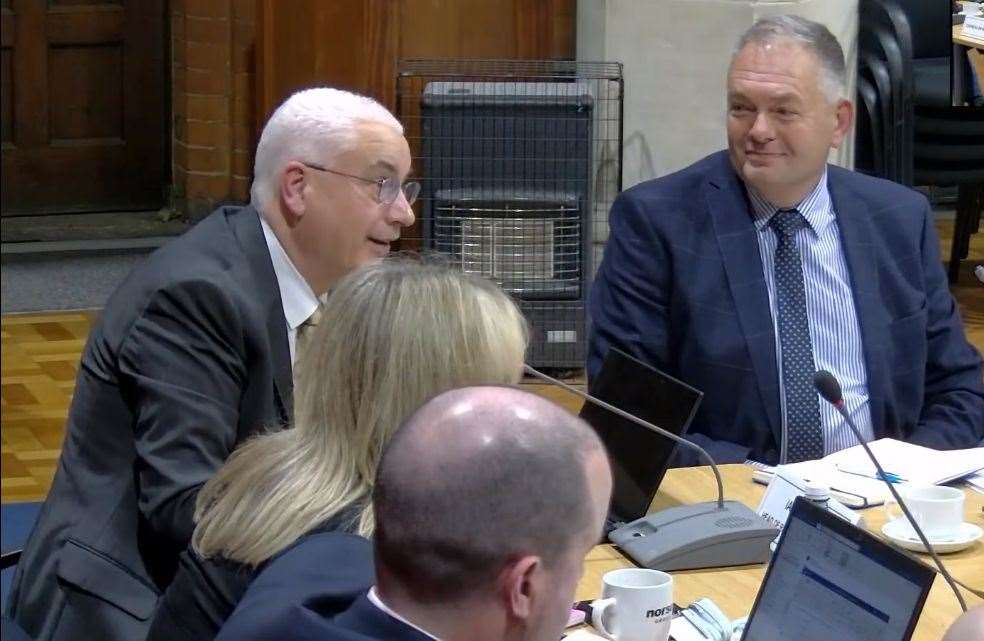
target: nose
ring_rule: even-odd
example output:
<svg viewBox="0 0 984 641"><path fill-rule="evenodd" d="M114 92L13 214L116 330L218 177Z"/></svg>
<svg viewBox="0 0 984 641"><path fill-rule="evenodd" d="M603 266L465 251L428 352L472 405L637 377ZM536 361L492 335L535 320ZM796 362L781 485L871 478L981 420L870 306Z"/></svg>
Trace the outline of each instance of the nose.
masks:
<svg viewBox="0 0 984 641"><path fill-rule="evenodd" d="M771 141L774 137L772 126L767 114L763 112L759 112L756 116L752 126L749 131L749 135L756 144L763 144Z"/></svg>
<svg viewBox="0 0 984 641"><path fill-rule="evenodd" d="M392 221L404 227L410 227L415 221L415 216L412 207L407 200L405 195L401 189L398 196L389 208L389 216Z"/></svg>

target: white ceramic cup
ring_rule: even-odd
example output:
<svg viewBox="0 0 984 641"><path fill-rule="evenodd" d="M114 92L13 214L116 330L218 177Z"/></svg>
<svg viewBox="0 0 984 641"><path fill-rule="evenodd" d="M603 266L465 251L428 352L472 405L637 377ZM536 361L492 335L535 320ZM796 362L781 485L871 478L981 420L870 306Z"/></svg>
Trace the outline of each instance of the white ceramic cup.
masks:
<svg viewBox="0 0 984 641"><path fill-rule="evenodd" d="M912 486L898 489L910 512L928 539L946 539L957 535L964 520L964 511L965 495L961 489L943 486ZM884 504L889 520L900 519L905 528L916 536L911 526L894 499L890 499Z"/></svg>
<svg viewBox="0 0 984 641"><path fill-rule="evenodd" d="M602 579L603 586L602 598L593 603L592 626L605 637L614 641L668 641L673 605L673 579L671 575L657 570L629 568L607 572Z"/></svg>

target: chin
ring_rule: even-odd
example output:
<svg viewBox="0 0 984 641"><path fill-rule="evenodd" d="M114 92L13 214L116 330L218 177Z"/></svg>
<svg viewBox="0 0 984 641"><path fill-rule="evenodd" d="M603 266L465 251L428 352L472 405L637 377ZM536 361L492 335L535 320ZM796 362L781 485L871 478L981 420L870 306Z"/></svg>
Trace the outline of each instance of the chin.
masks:
<svg viewBox="0 0 984 641"><path fill-rule="evenodd" d="M392 248L380 246L375 244L370 244L367 251L367 260L376 261L383 259L390 254Z"/></svg>
<svg viewBox="0 0 984 641"><path fill-rule="evenodd" d="M772 171L770 167L757 166L747 162L743 166L742 176L746 182L756 187L760 184L767 184L771 182Z"/></svg>

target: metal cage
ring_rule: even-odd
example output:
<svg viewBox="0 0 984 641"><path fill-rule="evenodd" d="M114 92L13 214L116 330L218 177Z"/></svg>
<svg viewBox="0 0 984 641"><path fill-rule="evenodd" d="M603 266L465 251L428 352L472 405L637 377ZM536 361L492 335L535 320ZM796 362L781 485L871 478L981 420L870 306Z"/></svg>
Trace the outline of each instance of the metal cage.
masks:
<svg viewBox="0 0 984 641"><path fill-rule="evenodd" d="M405 235L404 247L439 252L463 270L493 279L515 298L531 328L530 365L541 368L570 369L583 367L586 347L585 300L607 232L607 213L621 185L622 105L623 85L621 64L562 61L408 60L400 62L397 83L397 110L406 132L422 188L416 209L418 224Z"/></svg>

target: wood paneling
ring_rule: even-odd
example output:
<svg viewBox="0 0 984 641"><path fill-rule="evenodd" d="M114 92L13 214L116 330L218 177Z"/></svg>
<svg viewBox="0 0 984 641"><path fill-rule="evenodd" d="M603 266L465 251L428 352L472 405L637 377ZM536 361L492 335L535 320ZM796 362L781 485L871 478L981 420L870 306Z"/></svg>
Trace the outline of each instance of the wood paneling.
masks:
<svg viewBox="0 0 984 641"><path fill-rule="evenodd" d="M399 58L431 58L574 59L576 0L353 0L349 2L322 2L318 0L259 0L260 21L257 63L258 85L257 130L280 102L299 88L324 84L372 95L393 110L395 106L395 75Z"/></svg>
<svg viewBox="0 0 984 641"><path fill-rule="evenodd" d="M12 143L12 128L13 106L11 77L12 67L12 52L8 47L0 48L0 142L7 144Z"/></svg>
<svg viewBox="0 0 984 641"><path fill-rule="evenodd" d="M166 147L164 0L129 0L125 3L73 0L13 0L10 11L4 10L2 32L4 101L3 110L4 128L2 215L131 209L157 209L163 202Z"/></svg>
<svg viewBox="0 0 984 641"><path fill-rule="evenodd" d="M46 33L49 45L55 46L62 45L98 44L108 42L120 42L123 38L126 16L123 6L100 5L69 12L65 11L54 11L48 14L46 22Z"/></svg>
<svg viewBox="0 0 984 641"><path fill-rule="evenodd" d="M92 144L104 144L106 139L115 137L122 145L123 139L122 106L124 102L122 91L122 49L117 43L99 46L65 46L52 48L49 56L50 140L52 145L71 141L80 143L88 141Z"/></svg>
<svg viewBox="0 0 984 641"><path fill-rule="evenodd" d="M49 7L68 7L91 6L99 8L105 8L114 5L118 5L121 3L115 2L109 2L105 0L48 0Z"/></svg>

